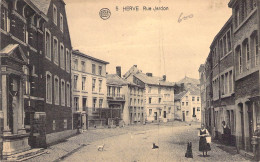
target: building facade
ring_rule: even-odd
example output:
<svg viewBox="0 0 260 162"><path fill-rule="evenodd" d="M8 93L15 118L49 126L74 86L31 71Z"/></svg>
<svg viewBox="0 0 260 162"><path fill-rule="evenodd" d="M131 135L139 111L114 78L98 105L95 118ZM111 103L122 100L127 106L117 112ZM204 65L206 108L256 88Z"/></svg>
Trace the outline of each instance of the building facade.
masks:
<svg viewBox="0 0 260 162"><path fill-rule="evenodd" d="M201 122L201 100L199 92L200 92L198 88L196 91L184 91L176 95L175 94L174 103L175 111L174 109L175 120L188 121L196 121Z"/></svg>
<svg viewBox="0 0 260 162"><path fill-rule="evenodd" d="M142 124L145 122L145 115L144 102L145 98L144 93L144 87L141 86L133 83L122 78L121 77L121 67L117 67L117 74L111 74L107 75L107 85L108 93L107 91L108 101L108 107L113 110L115 109L119 110L117 115L116 117L120 118L123 122L124 125L137 124L139 123ZM115 114L114 116L111 118L115 118Z"/></svg>
<svg viewBox="0 0 260 162"><path fill-rule="evenodd" d="M72 55L72 73L71 77L72 81L72 97L73 99L72 103L73 107L73 116L74 126L77 127L80 125L83 129L87 129L88 127L92 127L102 125L106 123L100 118L98 109L107 108L107 98L106 75L106 65L109 64L108 62L89 56L83 53L78 50L73 50Z"/></svg>
<svg viewBox="0 0 260 162"><path fill-rule="evenodd" d="M145 97L146 97L145 101L146 121L149 122L157 122L161 121L166 122L174 119L174 83L173 83L166 81L166 77L165 74L162 78L160 77L156 77L152 76L152 73L148 73L146 74L142 73L142 71L137 68L137 65L135 65L129 69L124 76L125 79L138 85L145 87Z"/></svg>
<svg viewBox="0 0 260 162"><path fill-rule="evenodd" d="M201 105L201 123L205 124L205 120L206 104L207 103L206 100L206 79L205 68L205 64L201 64L203 65L200 65L199 71L200 83L200 89Z"/></svg>
<svg viewBox="0 0 260 162"><path fill-rule="evenodd" d="M1 67L2 71L1 80L1 87L2 91L0 116L3 120L3 131L4 149L3 154L7 156L29 149L28 144L32 147L43 147L64 137L71 135L72 123L71 97L70 96L71 91L70 86L71 82L70 75L70 69L71 45L65 9L65 3L61 0L56 1L52 0L48 0L43 2L38 0L19 0L9 1L1 0L1 25L0 34Z"/></svg>
<svg viewBox="0 0 260 162"><path fill-rule="evenodd" d="M206 93L205 123L215 138L221 139L223 133L222 122L224 120L230 130L231 138L229 141L236 146L239 152L253 153L253 146L251 142L255 131L260 123L258 122L259 114L259 49L258 45L259 39L259 21L260 15L258 11L260 4L260 2L256 0L230 0L228 5L232 10L232 15L219 32L214 39L210 47L210 53L205 63ZM201 72L204 71L200 69Z"/></svg>

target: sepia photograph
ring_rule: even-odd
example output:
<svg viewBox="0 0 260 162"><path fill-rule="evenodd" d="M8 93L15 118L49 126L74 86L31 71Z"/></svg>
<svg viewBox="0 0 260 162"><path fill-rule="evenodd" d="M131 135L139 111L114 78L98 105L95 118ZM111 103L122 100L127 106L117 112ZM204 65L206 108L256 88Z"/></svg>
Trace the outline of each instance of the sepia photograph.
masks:
<svg viewBox="0 0 260 162"><path fill-rule="evenodd" d="M95 0L0 0L0 161L7 162L25 161L24 162L156 162L215 161L260 161L260 58L259 54L260 28L260 0Z"/></svg>

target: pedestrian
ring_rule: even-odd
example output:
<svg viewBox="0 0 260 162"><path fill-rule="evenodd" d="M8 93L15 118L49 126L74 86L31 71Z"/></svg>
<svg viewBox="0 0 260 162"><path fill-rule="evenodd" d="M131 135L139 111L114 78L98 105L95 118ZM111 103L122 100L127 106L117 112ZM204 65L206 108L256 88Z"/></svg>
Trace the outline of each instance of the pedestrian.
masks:
<svg viewBox="0 0 260 162"><path fill-rule="evenodd" d="M200 136L199 145L199 151L202 151L203 153L203 157L205 156L204 153L205 152L207 156L207 152L211 150L210 145L208 142L207 144L206 137L209 136L209 133L207 129L206 130L204 123L203 125L202 123L201 128L198 133L199 138Z"/></svg>
<svg viewBox="0 0 260 162"><path fill-rule="evenodd" d="M229 136L228 133L229 135L228 131L229 131L227 126L225 122L226 121L222 121L222 125L223 131L222 137L224 144L228 144L228 139L229 141L228 136Z"/></svg>

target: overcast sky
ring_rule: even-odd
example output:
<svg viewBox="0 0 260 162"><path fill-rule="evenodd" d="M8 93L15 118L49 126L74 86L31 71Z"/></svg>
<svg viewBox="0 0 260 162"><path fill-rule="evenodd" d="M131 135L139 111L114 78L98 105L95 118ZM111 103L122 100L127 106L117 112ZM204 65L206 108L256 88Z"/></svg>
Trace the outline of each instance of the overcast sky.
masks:
<svg viewBox="0 0 260 162"><path fill-rule="evenodd" d="M100 0L96 1L92 0L65 0L67 16L73 49L78 49L86 54L109 62L107 69L107 73L115 73L115 66L121 66L123 75L131 66L136 65L144 72L151 72L157 76L167 75L167 80L175 82L186 76L199 79L198 69L200 65L204 63L209 51L209 47L214 37L231 15L231 10L227 5L230 0ZM111 17L106 20L100 19L99 12L103 8L109 8L111 12ZM160 6L168 7L169 9L165 11L143 11L143 6L151 7ZM123 11L124 6L139 6L139 11ZM178 19L181 13L185 16L192 15L188 20L182 20L179 24ZM120 11L115 11L117 6Z"/></svg>

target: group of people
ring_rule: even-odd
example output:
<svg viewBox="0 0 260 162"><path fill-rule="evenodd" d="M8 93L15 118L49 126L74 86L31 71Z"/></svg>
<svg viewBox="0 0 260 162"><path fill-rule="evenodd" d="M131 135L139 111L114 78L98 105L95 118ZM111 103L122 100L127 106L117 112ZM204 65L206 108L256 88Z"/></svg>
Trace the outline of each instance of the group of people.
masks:
<svg viewBox="0 0 260 162"><path fill-rule="evenodd" d="M211 139L210 135L207 129L206 130L204 123L203 125L202 123L201 128L198 133L199 138L200 136L199 145L199 151L203 152L203 158L206 154L207 157L208 150L209 152L211 149L210 145ZM225 144L228 144L230 141L231 132L230 128L226 125L225 121L222 121L222 125L223 131L222 138Z"/></svg>

